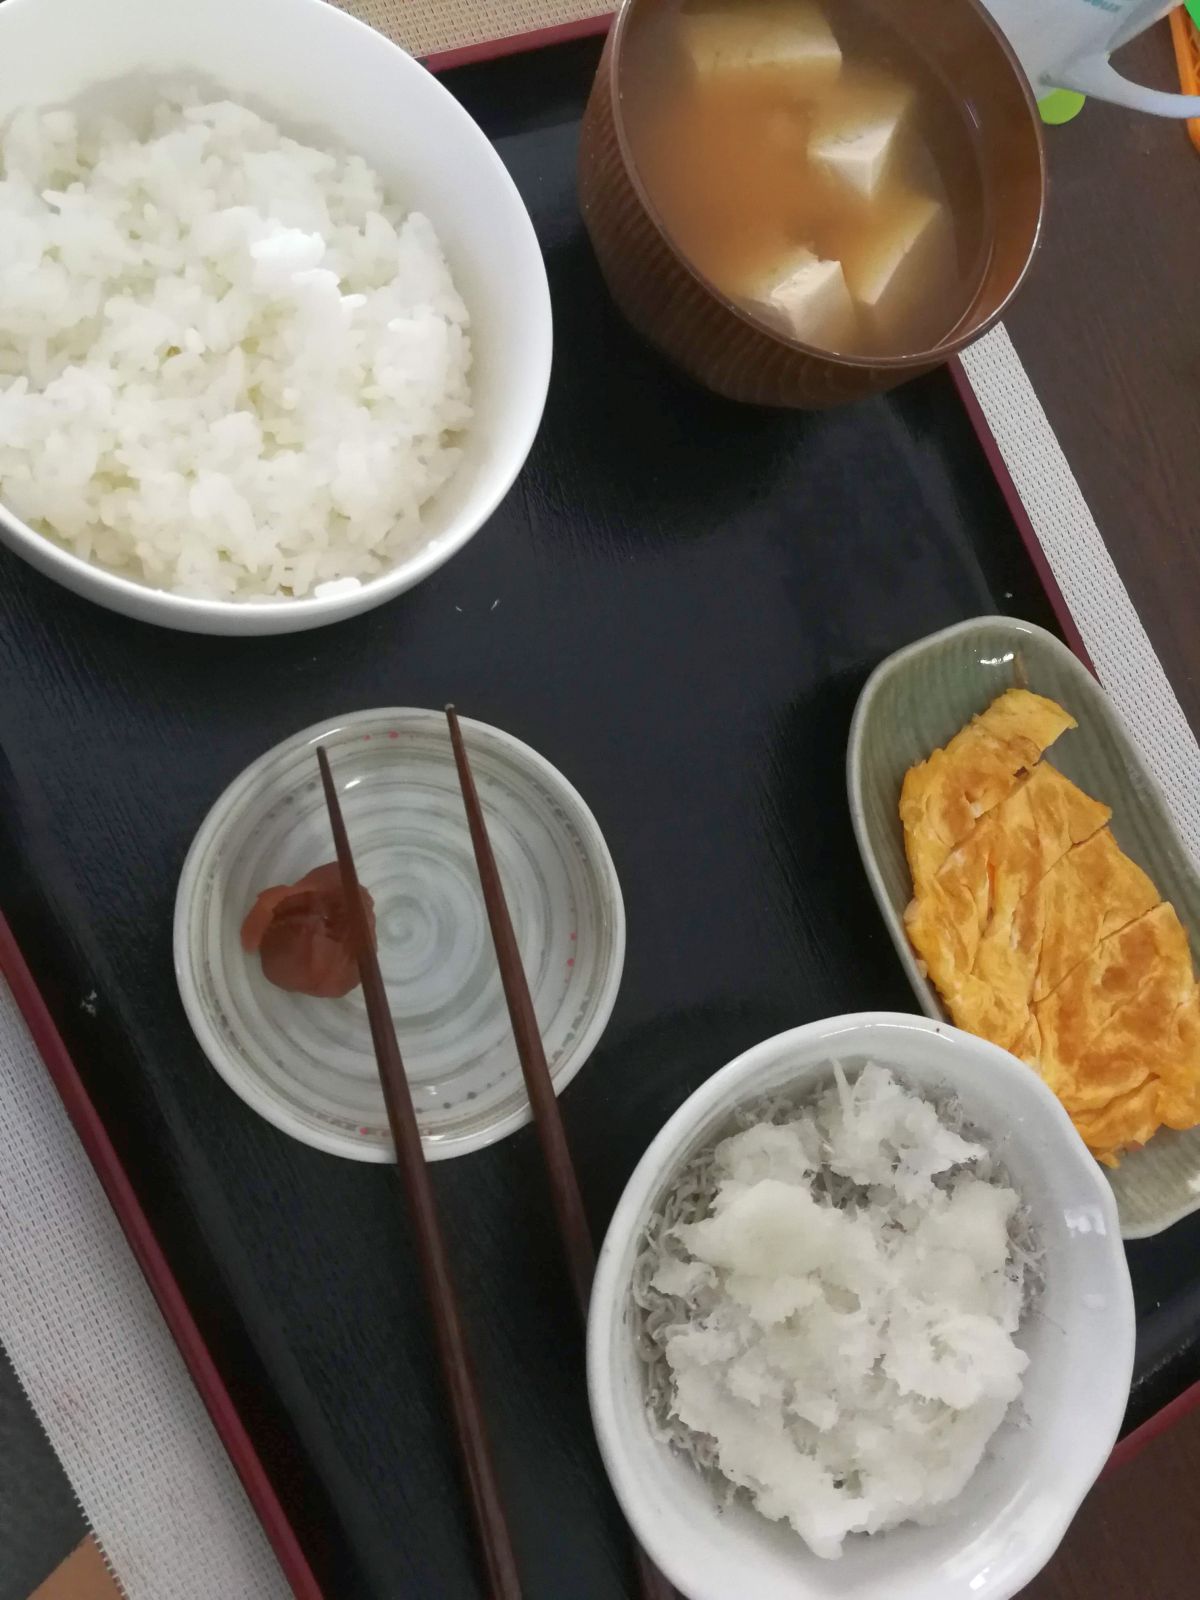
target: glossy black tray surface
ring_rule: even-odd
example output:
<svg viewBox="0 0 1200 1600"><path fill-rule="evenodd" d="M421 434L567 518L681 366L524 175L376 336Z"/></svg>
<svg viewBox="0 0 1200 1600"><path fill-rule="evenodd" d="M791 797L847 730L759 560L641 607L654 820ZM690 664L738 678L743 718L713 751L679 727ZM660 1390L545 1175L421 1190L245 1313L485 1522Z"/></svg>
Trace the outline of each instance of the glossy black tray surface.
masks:
<svg viewBox="0 0 1200 1600"><path fill-rule="evenodd" d="M624 984L605 1040L563 1099L586 1199L598 1231L651 1135L694 1087L748 1044L804 1019L864 1008L914 1009L858 859L845 800L844 747L854 701L870 669L900 645L969 615L1005 611L1053 627L1052 613L969 422L945 373L855 408L812 416L740 409L693 388L635 340L608 303L575 206L577 124L599 45L589 42L459 70L447 80L495 140L531 208L548 264L556 322L556 365L543 429L522 477L486 530L428 582L384 608L329 630L257 642L187 637L136 624L79 601L5 554L0 569L0 899L331 1600L467 1600L480 1593L400 1194L390 1170L325 1157L276 1132L227 1091L194 1044L175 991L171 957L172 898L187 846L214 797L252 758L299 727L364 706L445 704L509 730L544 753L582 791L604 829L625 889L629 935ZM493 1148L435 1168L435 1181L470 1325L529 1600L615 1600L629 1592L625 1541L590 1432L580 1336L551 1224L535 1140L528 1128ZM1130 1421L1140 1420L1198 1373L1192 1332L1200 1323L1200 1216L1132 1250L1142 1335Z"/></svg>

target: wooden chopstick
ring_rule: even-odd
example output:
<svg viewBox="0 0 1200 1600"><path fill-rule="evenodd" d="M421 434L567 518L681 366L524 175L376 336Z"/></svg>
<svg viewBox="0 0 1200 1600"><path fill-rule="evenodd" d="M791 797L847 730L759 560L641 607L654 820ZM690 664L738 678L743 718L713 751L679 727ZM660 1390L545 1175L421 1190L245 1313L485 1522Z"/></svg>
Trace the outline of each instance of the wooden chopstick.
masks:
<svg viewBox="0 0 1200 1600"><path fill-rule="evenodd" d="M554 1092L526 976L455 708L447 705L446 714L476 862L514 1036L550 1186L551 1201L581 1319L586 1322L595 1265L595 1249L558 1101ZM639 1593L643 1600L674 1600L676 1592L634 1541Z"/></svg>
<svg viewBox="0 0 1200 1600"><path fill-rule="evenodd" d="M412 1102L372 936L363 905L357 874L326 750L317 747L318 760L378 1067L402 1182L415 1231L417 1253L432 1314L436 1345L453 1417L468 1494L484 1564L489 1595L496 1600L521 1600L520 1580L492 1460L483 1413Z"/></svg>

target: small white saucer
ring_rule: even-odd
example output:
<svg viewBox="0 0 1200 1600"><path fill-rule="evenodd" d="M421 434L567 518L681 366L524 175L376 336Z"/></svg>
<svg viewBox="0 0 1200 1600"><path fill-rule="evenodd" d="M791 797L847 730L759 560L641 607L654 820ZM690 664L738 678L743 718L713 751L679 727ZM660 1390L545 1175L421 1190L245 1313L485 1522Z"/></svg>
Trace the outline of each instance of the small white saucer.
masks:
<svg viewBox="0 0 1200 1600"><path fill-rule="evenodd" d="M361 1160L395 1159L360 989L337 1001L285 993L264 979L258 957L242 951L240 925L260 889L295 881L335 855L314 752L318 742L328 750L361 880L375 899L379 956L428 1159L449 1158L489 1145L529 1120L530 1112L505 1004L444 717L439 711L381 708L308 728L257 759L219 798L200 829L184 864L174 914L174 958L179 989L192 1028L214 1067L243 1099L278 1128L319 1149ZM462 719L462 726L527 974L556 1092L570 1082L597 1044L614 1004L624 960L625 919L616 870L594 817L560 773L527 746L493 727Z"/></svg>

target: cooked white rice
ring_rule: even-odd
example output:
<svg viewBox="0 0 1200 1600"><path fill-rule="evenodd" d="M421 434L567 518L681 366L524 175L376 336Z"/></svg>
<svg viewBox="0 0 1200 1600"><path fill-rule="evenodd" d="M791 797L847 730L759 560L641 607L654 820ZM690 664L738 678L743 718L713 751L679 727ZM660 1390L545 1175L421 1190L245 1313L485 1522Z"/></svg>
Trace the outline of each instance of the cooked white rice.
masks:
<svg viewBox="0 0 1200 1600"><path fill-rule="evenodd" d="M158 106L141 136L111 119L83 126L69 110L19 112L0 141L0 504L80 556L157 587L220 600L302 596L334 580L369 579L426 541L421 509L456 470L460 434L470 420L468 317L429 219L386 199L379 178L361 158L306 147L242 106L178 94Z"/></svg>
<svg viewBox="0 0 1200 1600"><path fill-rule="evenodd" d="M954 1121L877 1066L867 1065L852 1084L834 1067L835 1083L803 1105L778 1101L736 1119L739 1129L686 1164L648 1225L631 1285L641 1351L646 1363L648 1413L656 1432L708 1476L718 1493L743 1496L771 1520L787 1520L819 1557L836 1558L850 1533L876 1533L908 1520L928 1521L961 1492L1020 1390L1027 1359L1014 1338L1037 1277L1025 1209L991 1154Z"/></svg>

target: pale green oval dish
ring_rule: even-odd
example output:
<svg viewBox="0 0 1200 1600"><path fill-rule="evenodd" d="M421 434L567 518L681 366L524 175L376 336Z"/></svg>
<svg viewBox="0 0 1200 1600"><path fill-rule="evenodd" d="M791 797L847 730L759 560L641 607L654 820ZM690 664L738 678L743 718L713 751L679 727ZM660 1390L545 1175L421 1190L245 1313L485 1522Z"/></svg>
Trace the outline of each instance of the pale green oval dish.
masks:
<svg viewBox="0 0 1200 1600"><path fill-rule="evenodd" d="M1112 831L1123 849L1149 873L1164 898L1171 901L1190 936L1194 959L1200 958L1200 875L1175 825L1163 795L1102 687L1074 654L1046 630L1008 617L973 619L916 642L883 661L864 686L852 721L847 758L847 781L853 825L872 889L923 1012L937 1019L946 1015L908 942L902 919L912 891L898 812L899 789L906 769L946 741L1003 690L1018 682L1061 703L1080 723L1053 746L1050 759L1075 783L1113 808ZM1124 1157L1119 1169L1109 1173L1125 1238L1151 1237L1200 1207L1200 1129L1184 1134L1162 1129L1147 1146Z"/></svg>

